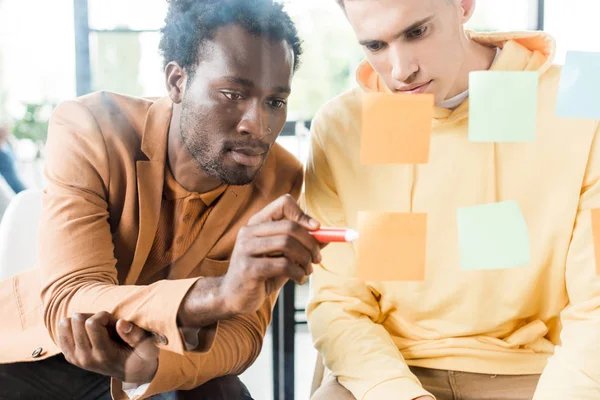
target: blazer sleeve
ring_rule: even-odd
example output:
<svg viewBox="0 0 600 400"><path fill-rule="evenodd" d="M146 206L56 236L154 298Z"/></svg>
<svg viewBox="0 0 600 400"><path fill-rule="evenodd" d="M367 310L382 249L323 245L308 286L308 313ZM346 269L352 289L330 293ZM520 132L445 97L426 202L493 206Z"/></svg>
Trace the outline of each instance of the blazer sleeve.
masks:
<svg viewBox="0 0 600 400"><path fill-rule="evenodd" d="M59 105L51 119L47 144L46 178L47 186L43 195L43 207L39 236L39 263L41 271L42 299L44 306L44 322L54 342L58 344L58 324L62 318L70 317L75 313L94 313L107 310L118 318L124 318L161 337L162 347L169 351L180 354L184 352L184 344L177 325L176 318L181 301L197 279L162 281L146 286L119 286L110 225L108 221L109 157L102 133L93 115L82 103L71 101Z"/></svg>

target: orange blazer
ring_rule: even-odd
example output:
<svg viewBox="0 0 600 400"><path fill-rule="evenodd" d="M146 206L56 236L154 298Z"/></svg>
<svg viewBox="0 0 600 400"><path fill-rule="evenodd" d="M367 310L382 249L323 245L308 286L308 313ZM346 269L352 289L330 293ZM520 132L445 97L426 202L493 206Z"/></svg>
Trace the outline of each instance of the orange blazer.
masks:
<svg viewBox="0 0 600 400"><path fill-rule="evenodd" d="M102 91L59 105L51 118L47 148L46 173L48 184L45 190L39 240L39 267L0 282L0 363L41 360L59 353L57 331L59 321L76 313L110 312L118 318L124 318L155 334L161 344L158 372L142 399L167 391L194 388L215 377L241 373L252 364L260 352L276 296L272 296L256 313L220 321L212 344L203 352L187 352L175 320L182 298L199 277L225 275L238 231L250 217L279 196L289 193L297 199L302 187L302 166L297 159L278 145L274 145L260 173L252 184L241 187L230 186L215 205L198 237L187 252L171 266L169 278L147 285L136 285L154 240L160 211L165 171L167 137L172 111L170 98L156 100L133 98ZM113 398L128 399L117 379L112 380Z"/></svg>

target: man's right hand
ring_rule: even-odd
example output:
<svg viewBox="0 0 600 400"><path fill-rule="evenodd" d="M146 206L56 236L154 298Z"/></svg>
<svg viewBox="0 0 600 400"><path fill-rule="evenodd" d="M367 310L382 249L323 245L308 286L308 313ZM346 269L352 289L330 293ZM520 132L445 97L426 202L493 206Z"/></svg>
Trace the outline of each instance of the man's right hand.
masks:
<svg viewBox="0 0 600 400"><path fill-rule="evenodd" d="M312 264L321 262L320 245L308 232L319 228L320 224L305 214L291 196L287 195L276 200L251 218L246 227L240 229L231 258L228 273L223 277L220 287L221 295L224 300L225 309L232 314L247 314L255 312L264 302L266 298L277 291L290 279L302 284L313 271Z"/></svg>
<svg viewBox="0 0 600 400"><path fill-rule="evenodd" d="M235 316L254 313L261 307L267 297L279 290L289 279L302 284L312 272L312 263L321 263L320 245L308 232L319 229L320 223L305 214L291 195L286 195L273 202L251 218L246 226L239 230L226 275L218 278L203 278L198 280L185 297L178 313L179 326L190 327L198 327L209 326L217 321Z"/></svg>

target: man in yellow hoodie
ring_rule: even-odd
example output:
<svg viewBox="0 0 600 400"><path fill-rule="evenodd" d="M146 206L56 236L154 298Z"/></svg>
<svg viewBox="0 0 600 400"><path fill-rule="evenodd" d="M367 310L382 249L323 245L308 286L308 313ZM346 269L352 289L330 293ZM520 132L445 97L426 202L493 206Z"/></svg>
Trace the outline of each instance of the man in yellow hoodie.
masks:
<svg viewBox="0 0 600 400"><path fill-rule="evenodd" d="M462 28L474 12L475 0L339 0L366 53L367 61L358 68L357 76L360 87L343 94L324 106L313 120L312 147L306 178L306 201L308 212L325 226L357 228L358 211L411 212L427 213L426 280L418 282L362 282L356 278L356 248L349 245L329 245L312 277L308 319L314 342L331 374L312 399L480 400L485 399L585 400L600 399L600 278L596 272L590 211L600 207L600 145L598 121L556 117L555 112L561 69L552 65L555 46L553 39L544 33L474 34ZM361 112L366 93L376 92L432 93L436 98L428 164L416 165L360 165ZM469 72L480 70L539 72L536 141L529 143L475 143L468 139L469 99ZM530 243L530 264L521 268L461 271L457 227L457 208L516 200L527 224ZM512 116L497 114L498 120Z"/></svg>

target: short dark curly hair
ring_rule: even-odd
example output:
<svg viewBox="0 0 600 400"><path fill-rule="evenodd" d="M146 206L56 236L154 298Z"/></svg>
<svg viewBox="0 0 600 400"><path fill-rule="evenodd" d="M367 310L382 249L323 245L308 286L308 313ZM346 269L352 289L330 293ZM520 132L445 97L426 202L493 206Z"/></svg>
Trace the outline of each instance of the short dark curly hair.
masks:
<svg viewBox="0 0 600 400"><path fill-rule="evenodd" d="M298 69L302 48L302 44L295 26L288 13L283 9L283 5L274 0L168 0L169 7L164 26L161 30L161 39L159 47L162 54L165 68L170 61L175 61L191 75L195 73L195 67L202 57L202 45L214 38L215 31L219 28L228 25L238 25L255 35L262 35L275 40L285 40L292 48L294 55L294 72Z"/></svg>

